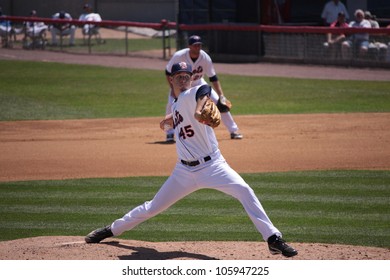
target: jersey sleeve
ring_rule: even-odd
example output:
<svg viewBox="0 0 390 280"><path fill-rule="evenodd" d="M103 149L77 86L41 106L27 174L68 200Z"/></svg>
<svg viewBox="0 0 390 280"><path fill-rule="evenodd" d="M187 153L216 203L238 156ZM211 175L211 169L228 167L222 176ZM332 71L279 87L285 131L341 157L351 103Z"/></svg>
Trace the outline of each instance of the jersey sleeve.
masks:
<svg viewBox="0 0 390 280"><path fill-rule="evenodd" d="M210 78L216 76L216 72L214 68L212 60L208 54L202 50L201 52L202 52L203 59L204 59L206 63L205 64L205 68L204 70L206 75Z"/></svg>
<svg viewBox="0 0 390 280"><path fill-rule="evenodd" d="M197 91L195 97L196 101L201 98L205 96L206 96L210 97L211 93L211 86L210 86L206 84L201 86L197 89Z"/></svg>
<svg viewBox="0 0 390 280"><path fill-rule="evenodd" d="M217 75L215 75L209 78L210 83L211 82L215 82L219 80L218 79Z"/></svg>

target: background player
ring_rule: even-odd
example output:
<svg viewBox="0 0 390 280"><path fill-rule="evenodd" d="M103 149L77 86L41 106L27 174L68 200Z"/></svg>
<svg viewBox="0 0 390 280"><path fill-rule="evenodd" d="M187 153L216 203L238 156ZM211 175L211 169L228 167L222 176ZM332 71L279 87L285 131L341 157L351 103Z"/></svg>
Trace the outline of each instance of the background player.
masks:
<svg viewBox="0 0 390 280"><path fill-rule="evenodd" d="M56 46L58 42L57 40L57 36L64 36L68 35L70 36L69 41L69 45L74 47L75 43L75 36L76 26L75 26L68 23L62 24L64 23L60 24L53 24L51 28L51 34L52 40L51 42L53 46ZM61 12L56 13L51 17L54 19L61 19L72 20L72 18L70 14L64 11L59 11Z"/></svg>
<svg viewBox="0 0 390 280"><path fill-rule="evenodd" d="M172 112L160 124L160 128L164 128L164 124L168 123L174 127L176 139L176 148L178 160L172 173L151 201L147 201L133 209L122 217L116 220L110 225L92 232L85 237L86 243L97 243L106 238L119 235L124 232L132 229L141 223L165 210L179 200L193 192L205 188L211 188L225 193L239 200L257 229L262 235L263 239L267 241L269 249L272 254L282 254L287 257L297 256L297 251L288 245L281 237L281 233L271 222L254 192L241 176L230 167L220 152L213 128L200 122L200 117L204 104L211 94L211 87L207 85L200 85L191 88L192 68L185 62L174 64L171 69L170 82L176 99L172 105Z"/></svg>
<svg viewBox="0 0 390 280"><path fill-rule="evenodd" d="M172 86L170 83L170 75L171 67L175 64L183 61L192 66L193 72L193 81L192 86L197 86L203 84L207 84L204 78L205 73L208 77L213 87L211 98L217 105L220 98L224 96L222 88L215 71L211 58L206 52L202 50L202 42L201 37L194 35L188 39L188 48L177 51L172 57L166 66L166 75L168 83L170 86L170 90L168 96L168 100L166 108L166 114L170 114L172 103L175 97L172 91ZM221 110L220 108L222 121L228 130L230 134L231 139L241 139L243 138L242 134L238 133L238 127L229 111L225 106L226 110ZM167 142L174 142L174 131L171 130L166 131L167 137Z"/></svg>

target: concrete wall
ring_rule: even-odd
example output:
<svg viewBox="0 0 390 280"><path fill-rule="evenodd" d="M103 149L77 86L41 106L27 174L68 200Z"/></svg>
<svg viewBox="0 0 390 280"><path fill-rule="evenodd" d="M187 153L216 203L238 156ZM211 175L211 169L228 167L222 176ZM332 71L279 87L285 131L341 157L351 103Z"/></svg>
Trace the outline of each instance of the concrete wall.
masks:
<svg viewBox="0 0 390 280"><path fill-rule="evenodd" d="M114 1L112 0L100 0L98 6L100 12L101 10L101 15L106 19L116 19L129 21L144 22L158 22L162 19L166 19L170 21L176 21L177 7L177 0L133 0L129 1L119 0Z"/></svg>
<svg viewBox="0 0 390 280"><path fill-rule="evenodd" d="M350 0L346 1L348 12L350 16L350 20L354 20L354 12L358 9L367 10L367 0ZM345 5L345 2L344 3Z"/></svg>

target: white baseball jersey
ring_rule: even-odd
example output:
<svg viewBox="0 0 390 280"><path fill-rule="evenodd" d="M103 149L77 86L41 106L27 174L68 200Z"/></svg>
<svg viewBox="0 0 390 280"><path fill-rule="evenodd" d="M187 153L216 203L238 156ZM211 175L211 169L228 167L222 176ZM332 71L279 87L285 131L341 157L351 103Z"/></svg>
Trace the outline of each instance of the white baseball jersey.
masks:
<svg viewBox="0 0 390 280"><path fill-rule="evenodd" d="M90 21L101 22L102 20L100 14L96 13L88 13L80 15L79 20L82 21ZM100 27L93 25L95 24L85 24L83 27L83 31L82 31L84 35L91 34L91 33L93 34L98 33L98 28Z"/></svg>
<svg viewBox="0 0 390 280"><path fill-rule="evenodd" d="M209 78L215 76L216 74L212 61L209 55L204 51L200 49L200 54L198 58L195 62L191 59L189 52L189 48L185 48L176 52L172 57L168 63L166 67L166 71L170 73L173 64L183 62L185 62L192 67L193 77L192 87L203 84L206 84L204 77L206 74Z"/></svg>
<svg viewBox="0 0 390 280"><path fill-rule="evenodd" d="M212 127L202 124L194 118L194 114L196 106L196 94L202 86L196 86L186 91L182 92L172 105L172 111L174 122L174 126L176 142L176 148L179 160L192 161L201 159L213 153L218 150L218 144ZM209 95L211 91L210 86L204 85L202 89L206 89Z"/></svg>
<svg viewBox="0 0 390 280"><path fill-rule="evenodd" d="M85 14L81 14L79 18L80 21L92 21L101 22L102 20L101 16L99 15L101 14L95 13L87 13Z"/></svg>

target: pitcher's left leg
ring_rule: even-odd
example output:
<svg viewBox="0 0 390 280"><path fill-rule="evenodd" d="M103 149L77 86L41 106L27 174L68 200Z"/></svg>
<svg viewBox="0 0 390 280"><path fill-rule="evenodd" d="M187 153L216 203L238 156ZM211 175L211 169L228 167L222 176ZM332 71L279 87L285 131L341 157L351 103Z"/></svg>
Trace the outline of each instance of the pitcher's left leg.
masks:
<svg viewBox="0 0 390 280"><path fill-rule="evenodd" d="M214 164L207 171L216 176L207 176L200 184L208 188L212 188L225 193L239 200L242 205L257 229L261 234L264 240L275 234L282 236L281 235L280 231L275 227L267 215L259 200L252 189L235 170L234 170L224 161L219 162ZM199 179L201 176L198 176Z"/></svg>
<svg viewBox="0 0 390 280"><path fill-rule="evenodd" d="M298 254L296 250L285 242L282 238L282 234L273 224L267 215L256 195L251 187L243 180L241 176L230 167L222 158L222 159L214 161L211 168L206 171L216 176L210 176L201 183L209 188L214 188L232 196L241 202L248 215L258 230L262 235L264 240L267 241L268 247L271 254L281 254L286 257L292 257Z"/></svg>

